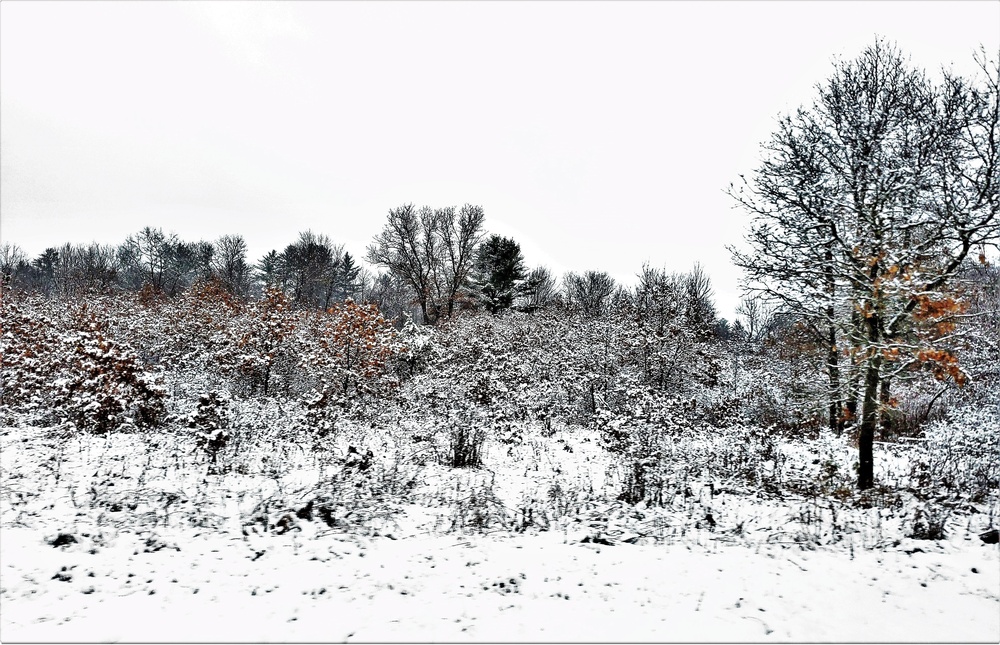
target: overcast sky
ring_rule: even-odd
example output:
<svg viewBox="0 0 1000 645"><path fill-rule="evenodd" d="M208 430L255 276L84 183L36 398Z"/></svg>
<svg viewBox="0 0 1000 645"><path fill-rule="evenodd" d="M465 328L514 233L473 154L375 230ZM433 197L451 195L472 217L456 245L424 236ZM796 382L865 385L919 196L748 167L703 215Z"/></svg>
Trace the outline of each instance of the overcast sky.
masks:
<svg viewBox="0 0 1000 645"><path fill-rule="evenodd" d="M0 12L0 240L18 244L31 255L64 242L118 243L147 224L195 241L237 232L247 238L253 262L271 248L280 250L305 229L327 234L359 258L391 208L407 203L436 206L482 204L488 230L516 238L530 266L545 264L558 273L599 268L630 284L643 262L682 271L701 261L714 282L720 313L730 318L738 296L738 277L725 246L739 242L746 218L723 192L728 184L757 165L759 145L772 133L777 116L813 99L815 84L829 77L835 57L853 58L879 35L895 42L920 67L971 72L975 48L1000 51L1000 2L994 1L739 2L2 2Z"/></svg>

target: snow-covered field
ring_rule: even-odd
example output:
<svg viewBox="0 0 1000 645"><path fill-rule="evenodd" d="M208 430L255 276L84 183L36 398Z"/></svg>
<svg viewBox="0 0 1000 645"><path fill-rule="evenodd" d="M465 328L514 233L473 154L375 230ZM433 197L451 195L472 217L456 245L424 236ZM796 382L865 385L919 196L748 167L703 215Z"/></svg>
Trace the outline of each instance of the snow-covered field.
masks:
<svg viewBox="0 0 1000 645"><path fill-rule="evenodd" d="M293 534L248 542L239 535L170 531L155 535L123 533L99 546L88 540L53 549L31 529L6 528L4 539L2 638L6 641L432 641L846 641L995 642L1000 634L997 550L972 539L850 554L836 549L805 550L781 545L754 547L709 541L702 545L606 545L567 543L560 534L464 537L423 535L397 539L339 536L309 537Z"/></svg>
<svg viewBox="0 0 1000 645"><path fill-rule="evenodd" d="M997 549L976 537L993 519L978 511L949 519L947 540L914 540L903 537L908 515L880 509L825 508L815 500L782 500L697 487L661 508L628 505L594 494L616 474L584 431L557 433L550 442L528 437L519 451L492 444L489 471L454 471L430 464L393 471L414 489L405 502L387 500L382 515L376 500L357 496L338 526L293 514L326 477L306 453L272 451L286 459L285 469L259 474L206 475L204 464L191 459L182 438L171 435L62 438L36 428L7 428L2 433L2 547L0 640L13 641L916 641L996 642L1000 637L1000 560ZM548 491L548 511L525 523L524 507ZM553 483L560 483L564 501L552 500Z"/></svg>

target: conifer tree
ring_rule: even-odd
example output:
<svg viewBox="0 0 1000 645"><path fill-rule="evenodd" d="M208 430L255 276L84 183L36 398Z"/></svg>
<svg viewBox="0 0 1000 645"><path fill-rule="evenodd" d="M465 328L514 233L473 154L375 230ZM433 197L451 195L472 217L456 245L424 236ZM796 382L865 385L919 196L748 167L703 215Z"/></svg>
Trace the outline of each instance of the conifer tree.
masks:
<svg viewBox="0 0 1000 645"><path fill-rule="evenodd" d="M479 246L471 281L475 297L489 312L495 314L510 308L513 304L515 298L521 291L527 275L520 245L512 239L493 234Z"/></svg>

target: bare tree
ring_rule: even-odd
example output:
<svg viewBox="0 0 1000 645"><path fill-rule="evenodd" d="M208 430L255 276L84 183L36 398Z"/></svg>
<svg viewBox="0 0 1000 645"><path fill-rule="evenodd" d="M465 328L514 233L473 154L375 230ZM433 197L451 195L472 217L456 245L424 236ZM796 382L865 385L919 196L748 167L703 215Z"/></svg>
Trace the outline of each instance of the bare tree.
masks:
<svg viewBox="0 0 1000 645"><path fill-rule="evenodd" d="M344 253L343 246L334 244L328 236L314 233L308 230L299 234L299 239L285 248L277 258L276 269L281 283L295 303L305 306L327 308L333 303L335 288Z"/></svg>
<svg viewBox="0 0 1000 645"><path fill-rule="evenodd" d="M631 294L631 316L639 330L637 341L638 359L647 381L661 388L686 389L693 381L712 382L716 377L714 364L703 350L702 345L713 338L716 320L711 282L701 266L697 264L689 273L672 273L644 265L638 276L638 282Z"/></svg>
<svg viewBox="0 0 1000 645"><path fill-rule="evenodd" d="M983 78L973 81L945 72L941 83L932 83L921 71L912 69L895 48L880 41L852 61L840 62L811 107L784 119L766 149L769 158L736 198L756 217L747 239L751 251L733 253L751 285L813 321L818 337L827 331L832 392L838 332L845 333L860 378L859 489L873 486L873 440L890 379L912 366L923 365L939 376L965 380L955 355L949 320L962 308L945 290L973 248L997 242L1000 205L1000 108L998 104L999 64L979 58Z"/></svg>
<svg viewBox="0 0 1000 645"><path fill-rule="evenodd" d="M67 243L59 249L49 249L35 261L47 282L51 282L51 290L63 297L68 297L88 293L106 292L114 286L117 275L116 255L114 247L93 243L89 245L73 245Z"/></svg>
<svg viewBox="0 0 1000 645"><path fill-rule="evenodd" d="M717 316L714 303L714 290L711 284L711 280L700 263L696 262L690 272L685 275L684 280L685 301L686 309L685 313L689 326L698 334L704 337L710 336L715 324Z"/></svg>
<svg viewBox="0 0 1000 645"><path fill-rule="evenodd" d="M399 327L403 325L406 315L412 316L414 301L408 284L402 277L390 272L384 272L365 280L371 284L365 290L363 299L367 302L375 303L384 317Z"/></svg>
<svg viewBox="0 0 1000 645"><path fill-rule="evenodd" d="M223 284L229 292L238 297L245 298L249 294L250 280L250 268L247 262L247 245L245 239L239 235L223 235L214 244L214 251L211 263L213 275Z"/></svg>
<svg viewBox="0 0 1000 645"><path fill-rule="evenodd" d="M589 270L582 275L570 272L563 277L563 287L567 301L571 304L579 307L590 315L598 315L604 312L610 297L615 289L615 281L608 273Z"/></svg>
<svg viewBox="0 0 1000 645"><path fill-rule="evenodd" d="M18 245L3 242L0 246L0 290L23 288L22 283L29 273L30 267L26 254Z"/></svg>
<svg viewBox="0 0 1000 645"><path fill-rule="evenodd" d="M475 258L475 252L483 236L482 229L485 217L482 207L466 204L457 211L451 207L435 211L437 228L441 243L442 256L438 263L442 269L440 296L448 317L452 316L459 294L466 286Z"/></svg>
<svg viewBox="0 0 1000 645"><path fill-rule="evenodd" d="M518 306L528 311L534 311L551 303L558 297L558 290L555 279L549 269L543 266L539 266L532 270L526 278L524 288L518 301Z"/></svg>
<svg viewBox="0 0 1000 645"><path fill-rule="evenodd" d="M755 294L750 294L742 298L735 311L740 318L741 329L745 332L745 341L752 343L757 343L761 341L770 327L773 314L773 310L766 304L762 298Z"/></svg>
<svg viewBox="0 0 1000 645"><path fill-rule="evenodd" d="M433 324L443 317L452 315L457 301L471 270L475 249L481 239L484 215L481 207L467 204L457 211L452 207L434 210L427 206L417 209L412 203L390 210L386 225L367 250L367 261L387 269L404 280L410 286L420 307L424 323Z"/></svg>
<svg viewBox="0 0 1000 645"><path fill-rule="evenodd" d="M129 287L136 290L147 284L157 291L164 290L165 274L169 260L169 245L177 240L175 235L166 236L161 229L145 227L138 233L127 238L119 248L119 259L125 270L123 274L129 279Z"/></svg>
<svg viewBox="0 0 1000 645"><path fill-rule="evenodd" d="M84 290L90 292L106 292L114 286L117 278L117 270L115 250L113 246L92 243L86 246L78 248L79 274Z"/></svg>

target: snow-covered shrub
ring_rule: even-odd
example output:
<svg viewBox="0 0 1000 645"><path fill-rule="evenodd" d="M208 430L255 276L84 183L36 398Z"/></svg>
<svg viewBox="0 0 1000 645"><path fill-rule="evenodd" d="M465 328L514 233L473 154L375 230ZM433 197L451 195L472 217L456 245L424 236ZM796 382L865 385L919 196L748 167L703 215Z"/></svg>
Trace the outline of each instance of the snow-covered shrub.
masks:
<svg viewBox="0 0 1000 645"><path fill-rule="evenodd" d="M771 426L788 432L817 427L820 421L819 411L816 402L824 400L819 395L824 376L810 368L809 362L798 356L790 357L771 348L755 348L735 341L729 344L729 358L722 360L718 387L700 389L696 396L698 401L697 418L716 427L747 425Z"/></svg>
<svg viewBox="0 0 1000 645"><path fill-rule="evenodd" d="M160 377L147 371L134 350L109 338L106 324L84 305L68 316L55 317L33 310L30 301L20 305L4 301L2 308L2 324L4 331L0 345L3 356L2 403L50 421L73 423L77 428L98 432L138 427L151 427L163 419L165 394Z"/></svg>
<svg viewBox="0 0 1000 645"><path fill-rule="evenodd" d="M414 322L412 316L406 314L402 327L398 333L398 339L400 350L397 358L398 370L401 377L408 377L423 371L434 359L438 347L435 341L435 328L427 325L420 325Z"/></svg>
<svg viewBox="0 0 1000 645"><path fill-rule="evenodd" d="M162 343L161 358L172 370L188 368L209 372L218 372L218 368L213 359L214 355L231 342L232 325L243 313L244 305L233 297L221 282L216 280L207 280L197 282L177 297L160 306L162 326L158 334Z"/></svg>
<svg viewBox="0 0 1000 645"><path fill-rule="evenodd" d="M57 368L52 350L59 345L59 335L53 321L39 311L34 311L40 304L40 300L29 300L21 304L12 303L9 293L0 303L0 360L2 364L0 371L0 403L9 410L41 416L49 413L49 390Z"/></svg>
<svg viewBox="0 0 1000 645"><path fill-rule="evenodd" d="M218 454L226 446L231 436L231 423L229 411L229 397L223 393L216 391L211 391L200 396L196 410L188 419L188 427L196 430L196 440L198 447L208 454L213 465L217 463Z"/></svg>
<svg viewBox="0 0 1000 645"><path fill-rule="evenodd" d="M62 366L60 377L53 383L55 390L54 405L64 410L69 419L80 428L101 432L128 427L149 427L155 425L163 416L165 393L158 377L146 371L136 354L129 348L116 343L105 336L95 315L87 312L85 307L78 316L75 328L61 339L63 348L70 349L69 364Z"/></svg>
<svg viewBox="0 0 1000 645"><path fill-rule="evenodd" d="M926 427L924 434L925 442L923 453L914 465L912 474L915 490L930 494L943 488L949 494L963 496L975 502L982 501L995 494L1000 486L1000 411L995 406L984 406L976 408L965 407L952 410L944 421L935 422Z"/></svg>
<svg viewBox="0 0 1000 645"><path fill-rule="evenodd" d="M694 408L693 401L684 401L658 390L636 384L630 387L621 382L617 388L619 403L614 409L604 408L598 410L594 418L594 426L599 430L604 446L611 452L642 459L657 451L661 442L668 437L690 429Z"/></svg>
<svg viewBox="0 0 1000 645"><path fill-rule="evenodd" d="M908 537L923 540L942 540L947 538L947 523L952 511L943 505L932 503L925 503L914 508L910 530Z"/></svg>
<svg viewBox="0 0 1000 645"><path fill-rule="evenodd" d="M711 470L714 477L739 480L761 487L775 487L780 484L783 470L784 458L770 429L757 426L743 426L731 432L719 433L721 440L716 443L713 456L715 461Z"/></svg>
<svg viewBox="0 0 1000 645"><path fill-rule="evenodd" d="M300 530L305 522L319 523L337 532L353 533L373 536L393 532L396 526L394 518L403 512L402 504L412 502L412 492L416 486L417 472L411 465L394 462L388 463L369 449L363 453L351 445L345 454L339 454L332 458L332 472L307 491L288 496L280 492L261 501L252 512L249 520L244 526L245 533L266 531L278 534Z"/></svg>
<svg viewBox="0 0 1000 645"><path fill-rule="evenodd" d="M642 502L646 502L652 505L663 505L665 497L665 486L668 482L664 478L662 469L658 468L659 464L658 459L653 456L641 459L633 459L626 469L621 491L617 498L629 504L636 504Z"/></svg>
<svg viewBox="0 0 1000 645"><path fill-rule="evenodd" d="M926 424L945 420L948 411L955 402L954 385L943 385L938 381L927 379L918 379L911 382L904 382L894 385L892 394L893 406L888 406L882 411L890 420L889 424L884 424L879 436L883 440L895 440L901 437L917 437ZM891 436L887 436L885 430L886 425L891 429Z"/></svg>
<svg viewBox="0 0 1000 645"><path fill-rule="evenodd" d="M449 415L447 423L448 450L447 457L447 465L454 468L479 468L482 464L483 448L487 435L486 430L470 415Z"/></svg>
<svg viewBox="0 0 1000 645"><path fill-rule="evenodd" d="M332 388L337 395L356 396L364 394L384 394L397 385L389 370L401 348L396 338L397 333L391 323L385 320L374 304L360 304L348 300L325 311L302 314L297 339L300 349L300 364L312 378L322 382L322 388Z"/></svg>
<svg viewBox="0 0 1000 645"><path fill-rule="evenodd" d="M238 391L251 396L260 395L266 397L289 391L299 357L295 347L293 332L300 322L297 313L292 311L290 302L283 292L277 289L267 289L260 300L250 304L242 315L227 326L227 338L215 353L214 359L227 375L231 377Z"/></svg>
<svg viewBox="0 0 1000 645"><path fill-rule="evenodd" d="M507 509L494 490L494 483L492 478L473 478L467 482L464 489L459 481L454 491L454 497L451 501L451 511L448 521L447 530L462 532L472 531L481 532L496 528L508 528L511 524Z"/></svg>
<svg viewBox="0 0 1000 645"><path fill-rule="evenodd" d="M622 483L618 498L629 503L644 501L652 505L665 505L679 492L687 494L688 489L699 483L711 482L732 490L780 491L784 484L786 458L771 430L752 426L740 426L722 429L706 426L678 428L672 433L648 433L649 426L634 434L645 438L620 455L618 465Z"/></svg>
<svg viewBox="0 0 1000 645"><path fill-rule="evenodd" d="M304 406L303 414L297 420L297 427L307 431L318 439L322 439L335 433L337 422L341 417L343 407L345 403L344 398L334 394L333 389L323 381L318 388L306 394L301 401Z"/></svg>

